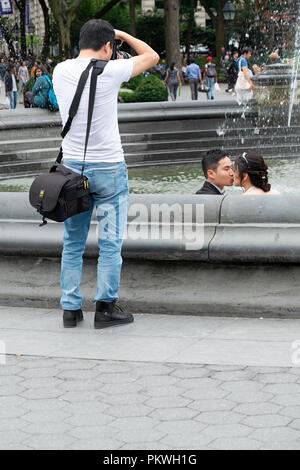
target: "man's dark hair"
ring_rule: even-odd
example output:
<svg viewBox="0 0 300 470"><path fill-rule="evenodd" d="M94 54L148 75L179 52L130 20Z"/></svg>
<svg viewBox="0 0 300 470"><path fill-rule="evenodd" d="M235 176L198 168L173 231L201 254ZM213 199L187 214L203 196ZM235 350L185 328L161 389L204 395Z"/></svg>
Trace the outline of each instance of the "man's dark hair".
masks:
<svg viewBox="0 0 300 470"><path fill-rule="evenodd" d="M252 53L252 50L249 48L245 47L244 49L243 47L242 54L242 55L247 54L250 52Z"/></svg>
<svg viewBox="0 0 300 470"><path fill-rule="evenodd" d="M80 50L87 49L91 49L95 51L98 51L109 41L112 47L115 39L115 33L114 29L110 23L104 20L98 19L92 19L83 25L80 32L79 47Z"/></svg>
<svg viewBox="0 0 300 470"><path fill-rule="evenodd" d="M213 150L208 151L205 156L202 160L202 169L206 179L207 177L207 173L208 169L216 170L218 166L220 161L224 158L228 157L227 153L221 150L217 149L213 149Z"/></svg>

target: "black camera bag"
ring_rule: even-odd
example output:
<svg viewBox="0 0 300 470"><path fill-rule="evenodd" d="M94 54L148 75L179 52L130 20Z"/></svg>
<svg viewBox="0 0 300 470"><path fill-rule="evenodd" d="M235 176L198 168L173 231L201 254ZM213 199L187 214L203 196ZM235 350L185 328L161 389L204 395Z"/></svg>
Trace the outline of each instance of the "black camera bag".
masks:
<svg viewBox="0 0 300 470"><path fill-rule="evenodd" d="M30 188L29 195L30 204L42 215L43 220L40 226L47 225L46 218L57 222L62 222L75 215L90 210L90 197L88 180L83 173L92 119L98 77L103 71L108 62L92 59L87 68L81 75L77 89L69 111L69 117L61 135L64 138L71 128L72 122L78 110L81 97L91 69L92 69L89 103L87 128L83 163L81 174L77 173L67 168L61 163L63 156L63 152L61 147L57 160L48 173L44 173L36 177Z"/></svg>

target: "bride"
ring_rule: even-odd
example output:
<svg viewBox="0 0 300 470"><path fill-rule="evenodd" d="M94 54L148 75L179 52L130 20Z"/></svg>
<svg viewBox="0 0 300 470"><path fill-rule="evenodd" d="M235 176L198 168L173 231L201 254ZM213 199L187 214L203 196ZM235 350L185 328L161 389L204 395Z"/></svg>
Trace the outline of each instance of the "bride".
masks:
<svg viewBox="0 0 300 470"><path fill-rule="evenodd" d="M243 155L239 156L235 162L235 174L234 172L235 186L241 187L245 195L276 195L281 194L276 190L272 190L269 182L268 181L268 167L262 156L254 152L244 152Z"/></svg>

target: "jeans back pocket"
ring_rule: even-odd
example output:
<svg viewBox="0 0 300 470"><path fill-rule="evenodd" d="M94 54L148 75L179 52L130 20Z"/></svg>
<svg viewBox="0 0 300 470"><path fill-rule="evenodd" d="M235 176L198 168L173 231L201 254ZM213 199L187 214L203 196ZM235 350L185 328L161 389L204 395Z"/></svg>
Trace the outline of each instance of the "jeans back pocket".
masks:
<svg viewBox="0 0 300 470"><path fill-rule="evenodd" d="M100 170L93 170L93 176L91 179L91 193L101 198L106 198L114 196L116 193L116 170L104 170L98 169Z"/></svg>

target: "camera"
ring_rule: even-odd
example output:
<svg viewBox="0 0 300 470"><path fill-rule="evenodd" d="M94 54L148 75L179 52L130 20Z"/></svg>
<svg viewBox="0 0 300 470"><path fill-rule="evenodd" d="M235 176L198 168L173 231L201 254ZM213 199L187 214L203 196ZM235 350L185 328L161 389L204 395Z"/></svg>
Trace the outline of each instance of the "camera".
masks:
<svg viewBox="0 0 300 470"><path fill-rule="evenodd" d="M120 47L122 42L123 41L117 40L114 41L113 49L113 53L111 59L112 60L117 60L119 55L123 56L124 59L130 59L132 56L128 53L124 51L120 51Z"/></svg>

